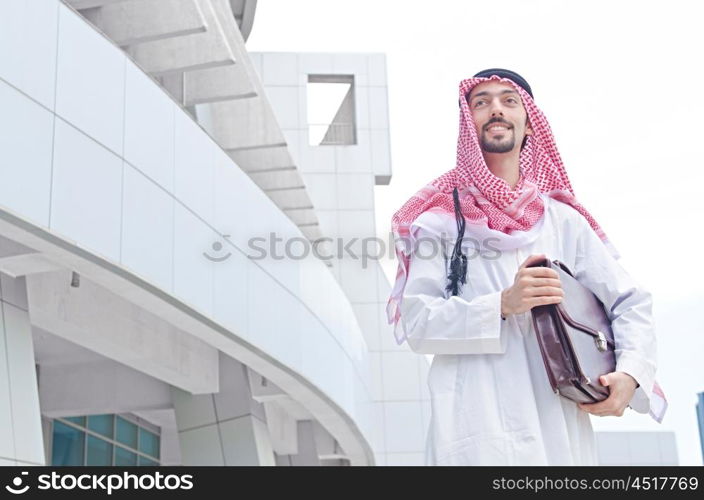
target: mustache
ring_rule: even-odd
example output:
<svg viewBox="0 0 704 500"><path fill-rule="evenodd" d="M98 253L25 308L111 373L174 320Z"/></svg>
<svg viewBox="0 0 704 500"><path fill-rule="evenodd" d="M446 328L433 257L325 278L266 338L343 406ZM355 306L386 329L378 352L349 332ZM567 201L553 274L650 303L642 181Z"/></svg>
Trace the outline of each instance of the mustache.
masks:
<svg viewBox="0 0 704 500"><path fill-rule="evenodd" d="M508 128L512 128L512 125L508 122L507 121L500 118L492 118L484 125L483 130L485 131L490 127L495 124L499 123L504 125L508 127Z"/></svg>

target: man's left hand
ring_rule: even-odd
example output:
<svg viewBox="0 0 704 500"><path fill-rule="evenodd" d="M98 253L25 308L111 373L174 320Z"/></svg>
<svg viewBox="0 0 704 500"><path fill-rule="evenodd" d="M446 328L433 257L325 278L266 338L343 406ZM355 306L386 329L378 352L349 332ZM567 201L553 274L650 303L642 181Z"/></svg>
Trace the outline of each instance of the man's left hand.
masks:
<svg viewBox="0 0 704 500"><path fill-rule="evenodd" d="M613 372L602 376L598 379L602 385L608 387L610 394L608 398L598 403L586 404L582 403L578 404L579 408L591 414L599 416L622 416L634 394L637 384L634 378L629 374L622 372Z"/></svg>

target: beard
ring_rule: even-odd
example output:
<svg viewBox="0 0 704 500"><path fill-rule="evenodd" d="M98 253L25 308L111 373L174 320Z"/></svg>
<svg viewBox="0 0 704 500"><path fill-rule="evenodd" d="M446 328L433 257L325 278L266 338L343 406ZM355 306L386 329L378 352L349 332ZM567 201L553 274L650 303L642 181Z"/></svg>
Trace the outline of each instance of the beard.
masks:
<svg viewBox="0 0 704 500"><path fill-rule="evenodd" d="M481 135L480 142L482 150L487 153L506 153L512 151L515 145L515 136L512 129L506 132L507 137L499 139L493 139L489 138L487 132L483 132Z"/></svg>

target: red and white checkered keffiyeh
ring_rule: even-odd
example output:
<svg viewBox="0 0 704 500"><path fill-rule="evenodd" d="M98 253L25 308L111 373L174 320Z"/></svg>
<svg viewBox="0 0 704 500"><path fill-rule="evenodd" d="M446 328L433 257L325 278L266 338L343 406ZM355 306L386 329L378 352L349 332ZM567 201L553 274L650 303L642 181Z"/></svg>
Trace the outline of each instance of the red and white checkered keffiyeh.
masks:
<svg viewBox="0 0 704 500"><path fill-rule="evenodd" d="M620 256L595 220L576 199L547 120L528 93L513 81L494 75L488 78L471 78L461 81L459 88L460 117L456 167L436 179L413 195L391 218L398 264L397 275L386 309L389 324L394 324L394 334L399 345L406 339L400 320L400 306L409 270L411 246L406 244L411 237L411 225L424 212L446 213L454 219L453 189L457 187L460 193L460 205L468 228L472 225L483 226L504 233L517 241L542 218L544 210L543 196L547 196L568 204L584 216L615 258ZM520 178L513 190L507 182L490 171L483 157L476 128L465 96L478 84L490 80L495 80L511 84L520 95L533 131L522 150L519 163ZM663 393L657 383L653 394L658 396ZM664 396L658 404L666 406Z"/></svg>

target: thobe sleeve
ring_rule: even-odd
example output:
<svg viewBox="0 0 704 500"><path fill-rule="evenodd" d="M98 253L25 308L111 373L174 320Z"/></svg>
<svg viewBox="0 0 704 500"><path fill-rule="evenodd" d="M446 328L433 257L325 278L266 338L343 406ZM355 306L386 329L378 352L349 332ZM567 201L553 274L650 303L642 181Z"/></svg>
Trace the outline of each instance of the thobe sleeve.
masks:
<svg viewBox="0 0 704 500"><path fill-rule="evenodd" d="M408 278L401 303L401 319L408 344L413 351L424 354L488 354L505 352L505 330L507 321L501 319L501 291L476 296L468 300L459 296L448 296L445 291L447 280L447 252L439 251L438 240L426 237L419 239L416 253L411 254Z"/></svg>
<svg viewBox="0 0 704 500"><path fill-rule="evenodd" d="M577 218L579 234L577 238L575 266L575 277L592 291L603 303L611 322L615 342L616 370L631 375L639 385L630 403L631 408L641 413L647 413L650 407L650 399L655 379L656 365L656 343L652 310L652 294L636 282L615 259L585 219L579 214Z"/></svg>

